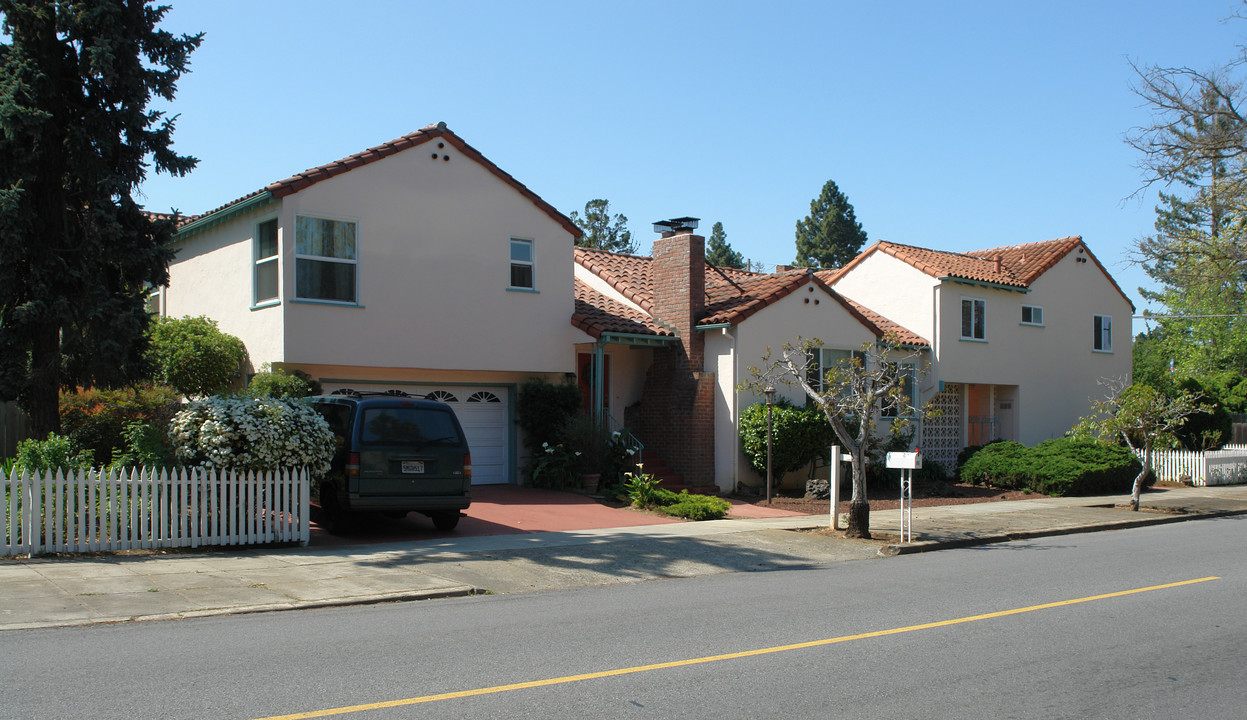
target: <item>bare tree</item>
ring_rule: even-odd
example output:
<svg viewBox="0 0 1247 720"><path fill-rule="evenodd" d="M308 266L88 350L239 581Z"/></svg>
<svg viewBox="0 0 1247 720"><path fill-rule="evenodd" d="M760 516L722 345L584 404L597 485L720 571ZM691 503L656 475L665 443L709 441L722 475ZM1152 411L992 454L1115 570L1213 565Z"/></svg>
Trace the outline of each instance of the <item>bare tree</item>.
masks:
<svg viewBox="0 0 1247 720"><path fill-rule="evenodd" d="M769 350L764 354L762 367L750 367L751 380L744 387L759 393L766 385L798 386L821 410L852 459L852 491L846 537L870 538L866 475L866 454L882 414L891 415L891 433L901 432L914 417L929 415L929 411L915 407L921 350L907 349L894 334L887 334L878 341L863 344L860 350L826 367L820 364L822 341L817 339L797 340L782 347L777 358Z"/></svg>
<svg viewBox="0 0 1247 720"><path fill-rule="evenodd" d="M1112 442L1120 438L1142 462L1142 468L1132 485L1131 506L1136 512L1139 508L1141 491L1147 476L1152 473L1153 451L1157 444L1173 437L1174 432L1181 428L1190 416L1209 411L1209 407L1200 403L1203 395L1183 390L1173 397L1165 396L1152 387L1139 383L1128 385L1121 379L1100 382L1107 388L1106 398L1093 402L1090 415L1081 419L1073 429L1071 434Z"/></svg>

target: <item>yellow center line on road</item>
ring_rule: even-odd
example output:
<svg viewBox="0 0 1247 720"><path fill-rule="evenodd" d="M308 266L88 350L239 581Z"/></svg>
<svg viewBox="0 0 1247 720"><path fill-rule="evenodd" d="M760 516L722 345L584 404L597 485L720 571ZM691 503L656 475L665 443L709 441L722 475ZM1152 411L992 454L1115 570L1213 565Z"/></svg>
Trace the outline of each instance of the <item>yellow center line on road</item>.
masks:
<svg viewBox="0 0 1247 720"><path fill-rule="evenodd" d="M956 625L1148 592L1185 586L1220 579L1217 575L1201 578L1019 608L953 619L838 637L724 654L602 671L402 699L262 718L257 720L302 720L325 717L507 692L645 672L797 650Z"/></svg>

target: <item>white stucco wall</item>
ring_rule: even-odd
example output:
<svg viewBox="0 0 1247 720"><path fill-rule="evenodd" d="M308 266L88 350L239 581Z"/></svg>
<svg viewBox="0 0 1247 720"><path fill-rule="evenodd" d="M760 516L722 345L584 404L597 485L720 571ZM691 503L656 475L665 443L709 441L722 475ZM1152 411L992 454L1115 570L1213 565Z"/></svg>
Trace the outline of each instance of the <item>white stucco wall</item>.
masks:
<svg viewBox="0 0 1247 720"><path fill-rule="evenodd" d="M1105 394L1099 380L1130 377L1132 361L1131 305L1113 286L1094 262L1078 263L1077 258L1087 256L1075 250L1032 284L1032 290L1022 302L1043 307L1044 328L1018 327L1017 360L1019 367L1019 440L1028 445L1061 435L1088 411L1092 400ZM1093 318L1095 314L1112 316L1112 353L1093 351Z"/></svg>
<svg viewBox="0 0 1247 720"><path fill-rule="evenodd" d="M439 151L451 160L431 159L427 143L312 186L284 200L282 227L292 227L296 213L352 219L358 222L359 270L358 278L359 308L292 302L295 264L288 261L283 272L287 359L314 363L536 372L573 371L567 347L580 337L568 322L573 311L573 239L570 233L508 184L450 146ZM533 240L536 292L509 291L511 237ZM293 243L283 243L283 258L292 259Z"/></svg>
<svg viewBox="0 0 1247 720"><path fill-rule="evenodd" d="M266 207L240 216L174 245L175 257L170 266L170 284L165 292L164 315L174 317L205 315L216 320L220 329L241 339L245 344L254 367L258 368L264 362L279 362L284 359L283 320L281 307L269 307L252 310L252 277L253 249L252 240L255 224L276 216L281 208L279 201Z"/></svg>
<svg viewBox="0 0 1247 720"><path fill-rule="evenodd" d="M934 321L932 310L934 302L932 290L940 284L938 280L883 252L875 251L832 286L845 296L851 298L930 342Z"/></svg>
<svg viewBox="0 0 1247 720"><path fill-rule="evenodd" d="M718 378L721 398L716 401L716 482L721 488L730 489L738 482L756 485L760 480L738 449L737 433L739 415L749 406L763 401L760 396L748 391L739 393L735 398L735 414L721 413L719 403L727 404L726 393L735 391L735 386L750 379L748 366L761 367L763 356L769 346L773 357L778 357L784 343L804 339L819 338L827 348L858 349L863 343L875 340L874 334L864 326L843 306L822 289L810 283L746 319L735 328L734 349L736 356L731 363L721 360L717 366L734 368L735 376L729 383L726 378ZM789 387L777 382L777 393L797 404L805 404L805 395L798 386ZM729 475L720 469L719 464L731 462ZM726 457L718 448L737 448ZM710 347L708 342L707 357L709 361Z"/></svg>
<svg viewBox="0 0 1247 720"><path fill-rule="evenodd" d="M574 356L567 349L587 336L569 324L573 309L573 237L566 229L508 184L448 144L437 151L451 160L431 159L430 142L320 182L260 210L194 235L180 245L167 298L168 315L207 314L246 343L256 366L265 361L313 365L533 373L574 371ZM297 213L357 222L358 307L301 301L295 298L294 224ZM252 310L252 236L255 222L271 217L279 219L280 305ZM514 237L533 241L536 292L510 291L510 240Z"/></svg>

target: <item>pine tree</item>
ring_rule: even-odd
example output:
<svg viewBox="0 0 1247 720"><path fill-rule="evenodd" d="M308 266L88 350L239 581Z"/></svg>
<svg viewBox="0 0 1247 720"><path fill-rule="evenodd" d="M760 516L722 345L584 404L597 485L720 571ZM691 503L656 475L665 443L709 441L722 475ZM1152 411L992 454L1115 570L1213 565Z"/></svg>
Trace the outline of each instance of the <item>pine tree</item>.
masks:
<svg viewBox="0 0 1247 720"><path fill-rule="evenodd" d="M707 248L706 261L711 264L721 267L727 267L740 269L744 267L745 261L741 253L733 250L728 242L721 222L717 222L713 225Z"/></svg>
<svg viewBox="0 0 1247 720"><path fill-rule="evenodd" d="M793 264L798 267L823 268L837 268L852 260L867 241L867 234L856 219L853 207L834 181L828 180L819 197L810 202L810 215L796 223L796 246L797 254Z"/></svg>
<svg viewBox="0 0 1247 720"><path fill-rule="evenodd" d="M632 254L636 252L637 246L632 240L631 232L626 228L627 217L621 214L616 214L612 217L610 213L609 201L604 199L593 199L586 203L583 217L574 210L569 216L573 223L585 233L576 244L585 247L619 253Z"/></svg>
<svg viewBox="0 0 1247 720"><path fill-rule="evenodd" d="M203 35L177 37L156 27L168 10L139 0L0 0L0 221L0 399L18 399L30 415L39 435L59 429L58 392L61 387L124 384L143 376L143 336L149 319L144 307L149 288L167 283L172 220L153 221L131 198L151 164L157 171L182 176L194 167L196 159L175 154L171 147L175 118L146 108L153 96L172 101L178 80Z"/></svg>
<svg viewBox="0 0 1247 720"><path fill-rule="evenodd" d="M1230 316L1247 312L1247 276L1242 269L1247 261L1243 245L1247 215L1244 204L1247 174L1236 154L1247 136L1247 124L1233 109L1218 79L1189 91L1193 99L1184 109L1171 111L1173 118L1148 141L1155 144L1147 159L1153 171L1179 187L1180 193L1159 192L1154 234L1136 242L1135 257L1159 289L1139 289L1146 299L1160 303L1173 318L1162 319L1156 336L1180 376L1189 377L1225 370L1247 371L1247 320Z"/></svg>

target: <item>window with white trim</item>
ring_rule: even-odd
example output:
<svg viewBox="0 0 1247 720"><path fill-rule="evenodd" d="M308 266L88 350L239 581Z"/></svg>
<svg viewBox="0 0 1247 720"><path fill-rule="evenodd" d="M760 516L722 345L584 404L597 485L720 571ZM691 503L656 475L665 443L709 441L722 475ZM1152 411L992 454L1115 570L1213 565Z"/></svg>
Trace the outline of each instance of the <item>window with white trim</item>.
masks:
<svg viewBox="0 0 1247 720"><path fill-rule="evenodd" d="M819 348L813 350L807 372L807 381L815 388L821 392L825 390L827 371L844 361L854 358L860 363L865 361L862 351L833 348Z"/></svg>
<svg viewBox="0 0 1247 720"><path fill-rule="evenodd" d="M276 218L256 224L254 236L253 305L278 299L278 223Z"/></svg>
<svg viewBox="0 0 1247 720"><path fill-rule="evenodd" d="M1028 325L1035 325L1040 326L1044 324L1043 319L1043 308L1038 306L1021 305L1021 324Z"/></svg>
<svg viewBox="0 0 1247 720"><path fill-rule="evenodd" d="M1093 315L1093 350L1101 352L1112 352L1112 320L1111 316L1103 315Z"/></svg>
<svg viewBox="0 0 1247 720"><path fill-rule="evenodd" d="M962 297L961 338L972 340L985 340L985 300L981 299Z"/></svg>
<svg viewBox="0 0 1247 720"><path fill-rule="evenodd" d="M510 238L510 283L509 287L521 289L535 289L534 274L535 265L533 255L533 240Z"/></svg>
<svg viewBox="0 0 1247 720"><path fill-rule="evenodd" d="M912 415L912 409L915 405L916 375L916 366L912 363L902 363L899 368L899 372L903 374L900 384L902 395L897 404L882 409L881 416L892 418L903 416L908 417ZM882 402L887 403L890 401L886 397Z"/></svg>
<svg viewBox="0 0 1247 720"><path fill-rule="evenodd" d="M296 298L353 304L358 302L357 287L358 253L357 223L350 221L298 215L295 223Z"/></svg>

